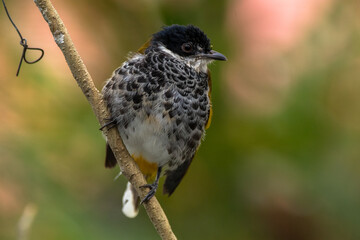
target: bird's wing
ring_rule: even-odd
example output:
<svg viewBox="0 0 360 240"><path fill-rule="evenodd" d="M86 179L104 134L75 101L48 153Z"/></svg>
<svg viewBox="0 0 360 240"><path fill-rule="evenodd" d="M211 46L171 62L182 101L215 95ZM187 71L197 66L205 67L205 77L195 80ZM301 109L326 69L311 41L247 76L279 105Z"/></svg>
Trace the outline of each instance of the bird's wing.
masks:
<svg viewBox="0 0 360 240"><path fill-rule="evenodd" d="M196 148L193 155L189 155L187 159L179 166L176 169L172 170L168 170L166 173L166 179L164 183L163 192L164 194L168 194L170 196L175 190L185 175L200 145L199 144ZM209 127L211 123L212 113L211 100L210 102L212 85L210 74L210 72L208 72L208 82L209 90L208 94L210 103L208 118L205 123L205 129L209 128ZM181 126L176 129L181 132ZM184 134L180 134L181 136Z"/></svg>
<svg viewBox="0 0 360 240"><path fill-rule="evenodd" d="M113 75L107 82L104 87L102 91L103 97L107 104L107 108L108 108L111 114L111 118L105 126L109 128L115 127L119 124L126 124L123 120L125 114L127 119L130 119L131 112L129 110L131 104L121 105L119 103L127 102L132 101L132 95L128 94L127 90L136 79L132 76L129 75L127 70L122 66L114 71ZM108 169L116 166L117 162L115 157L111 149L107 143L106 150L106 154L105 165ZM127 81L124 80L126 77ZM122 74L119 72L123 72Z"/></svg>
<svg viewBox="0 0 360 240"><path fill-rule="evenodd" d="M163 192L164 194L168 194L170 196L175 190L179 184L186 173L194 157L193 155L191 158L187 160L178 167L175 169L171 171L167 171L166 174L166 179L163 186Z"/></svg>
<svg viewBox="0 0 360 240"><path fill-rule="evenodd" d="M111 111L112 106L110 103L110 101L114 91L118 91L118 89L115 90L115 84L120 82L122 79L118 73L120 69L119 67L117 70L115 70L111 78L107 80L106 84L105 85L102 90L103 98L106 100L107 104L107 108ZM116 167L117 161L112 150L108 144L106 144L106 148L105 167L108 168ZM111 123L116 120L114 119L110 119L108 123L107 122L105 126L109 125L109 126L113 127L117 124L115 123Z"/></svg>

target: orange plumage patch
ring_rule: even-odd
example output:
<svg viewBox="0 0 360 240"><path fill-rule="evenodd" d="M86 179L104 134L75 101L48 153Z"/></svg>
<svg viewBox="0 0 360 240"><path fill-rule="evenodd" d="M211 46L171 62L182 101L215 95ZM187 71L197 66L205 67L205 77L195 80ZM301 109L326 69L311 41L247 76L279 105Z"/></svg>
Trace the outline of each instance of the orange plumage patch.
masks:
<svg viewBox="0 0 360 240"><path fill-rule="evenodd" d="M141 54L144 54L146 49L150 46L150 41L151 43L152 38L149 38L138 50L137 52Z"/></svg>
<svg viewBox="0 0 360 240"><path fill-rule="evenodd" d="M144 175L146 179L150 180L155 179L157 172L158 167L157 163L153 163L149 162L141 156L136 156L132 155L132 157L137 164L140 170Z"/></svg>

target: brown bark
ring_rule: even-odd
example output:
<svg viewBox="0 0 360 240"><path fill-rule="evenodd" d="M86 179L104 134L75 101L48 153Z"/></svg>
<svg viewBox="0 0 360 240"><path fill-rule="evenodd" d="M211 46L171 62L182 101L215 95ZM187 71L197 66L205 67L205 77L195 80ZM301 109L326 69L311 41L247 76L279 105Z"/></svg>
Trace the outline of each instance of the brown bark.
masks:
<svg viewBox="0 0 360 240"><path fill-rule="evenodd" d="M72 73L79 86L89 102L101 126L105 124L105 119L109 119L109 113L101 94L96 88L88 71L76 49L67 31L63 22L55 9L49 0L34 0L35 3L49 26L50 30L54 37L55 41L61 50ZM146 180L124 146L116 127L109 130L104 129L104 133L107 137L108 142L117 160L123 174L137 190L140 197L144 198L148 190L138 187L146 184ZM149 202L143 204L146 210L148 215L156 230L162 239L176 239L166 216L155 196L148 201Z"/></svg>

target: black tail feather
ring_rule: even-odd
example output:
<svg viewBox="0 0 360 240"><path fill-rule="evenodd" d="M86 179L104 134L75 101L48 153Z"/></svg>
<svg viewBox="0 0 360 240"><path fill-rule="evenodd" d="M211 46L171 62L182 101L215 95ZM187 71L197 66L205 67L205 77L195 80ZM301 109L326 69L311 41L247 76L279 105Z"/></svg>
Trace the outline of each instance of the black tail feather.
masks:
<svg viewBox="0 0 360 240"><path fill-rule="evenodd" d="M109 145L110 144L106 144L106 152L105 167L108 168L112 168L116 166L117 165L117 161Z"/></svg>
<svg viewBox="0 0 360 240"><path fill-rule="evenodd" d="M163 186L163 193L168 195L169 196L173 193L186 173L188 168L190 165L192 161L192 157L190 160L186 161L179 166L179 167L172 171L168 171L166 174L166 176L167 176Z"/></svg>

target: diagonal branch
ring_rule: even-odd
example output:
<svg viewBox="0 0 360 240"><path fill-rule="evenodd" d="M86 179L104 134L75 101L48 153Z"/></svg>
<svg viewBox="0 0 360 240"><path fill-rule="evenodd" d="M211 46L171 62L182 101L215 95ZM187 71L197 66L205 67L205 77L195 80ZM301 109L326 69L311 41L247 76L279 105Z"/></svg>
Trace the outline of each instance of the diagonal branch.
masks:
<svg viewBox="0 0 360 240"><path fill-rule="evenodd" d="M67 31L63 22L55 9L49 0L34 0L45 20L47 22L54 37L55 41L61 50L72 73L79 86L89 102L101 126L105 124L105 119L109 119L109 113L103 100L101 94L96 88L88 71L76 49ZM117 160L123 174L137 190L140 197L144 198L147 192L147 190L138 187L147 183L146 182L142 174L124 146L116 127L109 130L104 130L104 133L107 137L108 142ZM158 233L162 239L177 239L173 232L165 214L156 198L152 197L147 203L143 203L149 217Z"/></svg>

